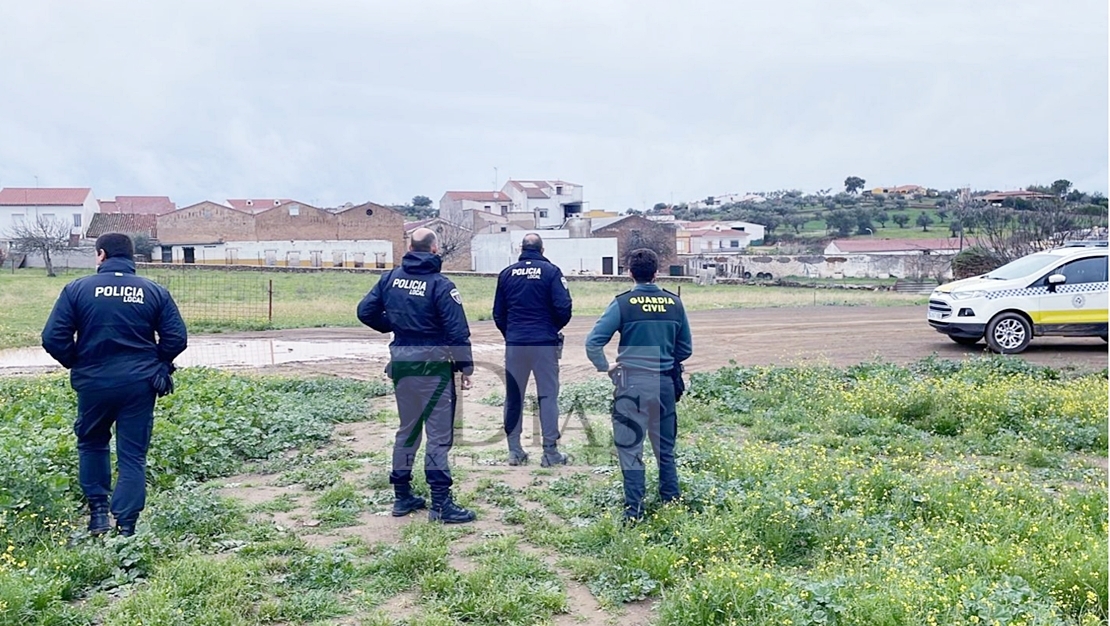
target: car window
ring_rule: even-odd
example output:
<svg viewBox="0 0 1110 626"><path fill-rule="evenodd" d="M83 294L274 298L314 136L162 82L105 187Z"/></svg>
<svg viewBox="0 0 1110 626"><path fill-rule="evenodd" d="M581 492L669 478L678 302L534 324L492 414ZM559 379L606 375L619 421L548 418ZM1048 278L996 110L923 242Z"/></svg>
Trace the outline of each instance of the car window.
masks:
<svg viewBox="0 0 1110 626"><path fill-rule="evenodd" d="M1108 258L1103 256L1079 259L1068 263L1057 271L1066 277L1066 284L1090 283L1107 281L1108 267Z"/></svg>
<svg viewBox="0 0 1110 626"><path fill-rule="evenodd" d="M1000 267L986 274L985 278L1001 280L1009 280L1021 278L1035 273L1044 268L1058 261L1059 257L1055 255L1044 253L1036 253L1016 260Z"/></svg>
<svg viewBox="0 0 1110 626"><path fill-rule="evenodd" d="M1067 284L1075 284L1099 282L1107 282L1108 276L1108 257L1102 256L1078 259L1065 264L1046 274L1029 287L1048 286L1048 277L1053 274L1061 274L1065 276Z"/></svg>

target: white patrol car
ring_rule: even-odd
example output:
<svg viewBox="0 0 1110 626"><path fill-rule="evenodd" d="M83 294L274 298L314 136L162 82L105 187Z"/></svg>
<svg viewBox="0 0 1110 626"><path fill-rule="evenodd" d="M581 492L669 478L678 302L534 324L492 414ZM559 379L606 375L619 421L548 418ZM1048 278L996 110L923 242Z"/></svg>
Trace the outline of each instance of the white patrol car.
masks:
<svg viewBox="0 0 1110 626"><path fill-rule="evenodd" d="M1025 350L1033 336L1051 335L1081 337L1100 337L1106 342L1108 329L1108 251L1105 242L1083 242L1025 256L986 274L942 285L931 294L927 314L930 325L956 342L965 345L974 345L985 338L990 349L996 352L1014 354Z"/></svg>

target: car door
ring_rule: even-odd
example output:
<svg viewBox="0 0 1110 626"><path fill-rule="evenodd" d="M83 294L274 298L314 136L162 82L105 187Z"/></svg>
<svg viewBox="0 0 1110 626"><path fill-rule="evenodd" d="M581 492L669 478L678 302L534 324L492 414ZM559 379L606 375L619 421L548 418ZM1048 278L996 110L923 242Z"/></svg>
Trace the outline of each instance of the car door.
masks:
<svg viewBox="0 0 1110 626"><path fill-rule="evenodd" d="M1039 309L1032 316L1034 322L1044 334L1070 334L1095 335L1105 331L1108 319L1107 289L1108 259L1107 255L1094 255L1073 259L1043 276L1035 285L1047 287L1047 293L1041 296ZM1053 285L1049 282L1049 277L1055 274L1064 275L1064 283Z"/></svg>

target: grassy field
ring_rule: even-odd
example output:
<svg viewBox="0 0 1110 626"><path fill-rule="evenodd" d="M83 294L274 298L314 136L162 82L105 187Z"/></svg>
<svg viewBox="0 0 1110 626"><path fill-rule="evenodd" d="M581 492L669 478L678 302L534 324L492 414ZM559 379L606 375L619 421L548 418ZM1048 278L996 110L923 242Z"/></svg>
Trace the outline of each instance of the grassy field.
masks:
<svg viewBox="0 0 1110 626"><path fill-rule="evenodd" d="M329 273L308 274L232 272L233 288L207 297L233 299L253 299L257 304L252 318L203 320L187 300L189 294L178 291L175 295L192 330L204 332L274 328L339 327L357 326L355 307L377 280L377 274ZM886 292L790 289L772 287L724 285L702 286L682 283L681 294L688 310L760 307L784 307L814 305L874 305L887 306L918 305L926 302L924 297ZM70 273L47 279L42 270L19 270L14 274L0 273L0 348L37 345L42 327L62 287L81 273ZM575 282L571 283L576 315L599 315L614 295L628 289L631 282ZM491 319L495 278L462 276L453 278L461 292L468 317L471 321ZM273 323L266 323L264 297L268 280L273 280L274 292ZM221 273L196 272L195 276L211 281L219 280ZM146 273L155 279L168 274L163 271L153 270ZM664 287L677 291L677 283L664 283Z"/></svg>
<svg viewBox="0 0 1110 626"><path fill-rule="evenodd" d="M529 481L467 480L457 496L489 523L482 532L408 520L396 541L383 542L372 533L320 547L311 528L294 528L275 517L307 501L322 528L354 528L388 509L387 451L345 449L342 422L396 419L368 412L364 398L389 393L381 383L251 378L198 369L180 372L177 393L159 402L150 466L152 494L136 537L91 539L81 533L71 421L75 399L60 376L0 380L0 625L359 624L370 626L531 625L582 614L584 598L567 593L571 584L581 585L606 617L588 614L589 624L628 624L627 606L661 626L720 624L873 626L963 624L1094 626L1107 622L1107 373L1074 376L999 356L958 363L930 359L907 367L876 363L847 368L729 368L694 376L680 410L678 459L683 501L662 507L649 496L649 517L635 528L620 525L620 472L612 465L606 408L611 389L602 380L565 386L560 404L583 409L587 434L567 449L581 462L562 471L505 467L508 472L531 472ZM275 477L291 490L249 503L221 495L211 480L252 469Z"/></svg>

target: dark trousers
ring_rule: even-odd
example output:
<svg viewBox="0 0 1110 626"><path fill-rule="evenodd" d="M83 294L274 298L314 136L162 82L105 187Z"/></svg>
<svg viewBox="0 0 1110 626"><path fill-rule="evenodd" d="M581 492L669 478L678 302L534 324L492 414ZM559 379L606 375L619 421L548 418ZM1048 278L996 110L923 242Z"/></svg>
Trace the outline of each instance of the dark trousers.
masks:
<svg viewBox="0 0 1110 626"><path fill-rule="evenodd" d="M614 438L624 482L625 502L625 515L640 517L643 513L643 502L645 494L645 472L643 458L643 446L645 434L649 437L659 470L659 497L664 502L679 498L679 488L675 455L677 420L674 381L668 374L626 369L615 391L612 417Z"/></svg>
<svg viewBox="0 0 1110 626"><path fill-rule="evenodd" d="M426 481L433 492L448 490L452 484L448 458L452 446L456 396L451 364L446 362L394 362L391 367L400 422L394 444L390 484L407 485L411 483L413 466L423 437L427 438L424 461Z"/></svg>
<svg viewBox="0 0 1110 626"><path fill-rule="evenodd" d="M102 503L110 500L110 509L118 524L134 525L145 505L146 493L146 458L152 431L155 394L146 380L127 384L104 390L78 392L78 417L74 425L79 459L79 482L86 498L92 503ZM118 478L113 492L109 445L112 435L113 423L115 427Z"/></svg>
<svg viewBox="0 0 1110 626"><path fill-rule="evenodd" d="M505 361L506 377L506 395L504 407L504 430L511 439L518 438L522 430L523 401L530 376L535 375L544 449L555 447L560 438L558 397L560 389L559 378L558 347L543 345L507 345Z"/></svg>

